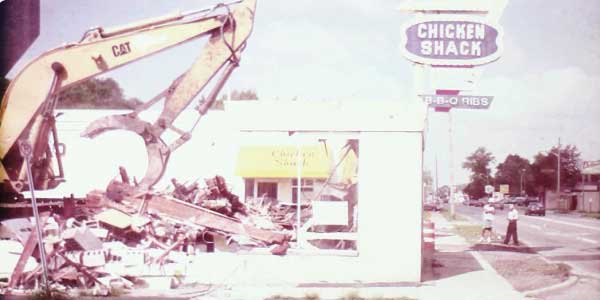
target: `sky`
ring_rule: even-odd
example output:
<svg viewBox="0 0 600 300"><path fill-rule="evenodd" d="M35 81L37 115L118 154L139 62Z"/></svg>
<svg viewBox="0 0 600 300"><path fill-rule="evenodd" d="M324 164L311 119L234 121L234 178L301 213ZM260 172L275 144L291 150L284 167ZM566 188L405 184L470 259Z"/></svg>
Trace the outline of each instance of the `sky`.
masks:
<svg viewBox="0 0 600 300"><path fill-rule="evenodd" d="M584 160L600 160L600 135L598 131L600 112L600 50L600 2L593 0L530 0L524 1L510 0L499 21L504 33L504 50L500 59L483 67L483 73L473 93L494 96L494 101L488 110L452 110L452 155L449 154L448 114L429 111L426 137L425 168L434 171L437 159L440 184L448 183L451 163L456 183L468 182L469 173L460 166L467 156L482 145L494 155L498 165L508 154L517 154L531 160L535 154L556 146L560 137L562 145L571 144L577 146ZM295 1L259 0L254 28L240 65L226 85L225 90L255 89L261 99L310 101L325 100L352 101L415 101L413 64L400 53L401 25L412 18L410 14L399 10L400 0L330 0L326 1L308 0ZM153 1L134 0L122 1L41 0L41 34L9 74L10 79L30 60L48 50L68 42L78 41L87 29L97 26L110 27L173 12L208 7L217 1L185 0ZM103 75L117 79L127 96L147 100L168 86L174 78L189 67L203 46L199 40L151 57L143 61Z"/></svg>

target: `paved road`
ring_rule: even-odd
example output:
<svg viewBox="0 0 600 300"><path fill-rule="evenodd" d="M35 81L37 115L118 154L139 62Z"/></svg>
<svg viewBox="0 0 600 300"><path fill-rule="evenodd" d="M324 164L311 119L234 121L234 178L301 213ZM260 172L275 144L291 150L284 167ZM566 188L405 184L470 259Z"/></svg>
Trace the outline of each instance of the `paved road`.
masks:
<svg viewBox="0 0 600 300"><path fill-rule="evenodd" d="M537 216L525 216L521 209L518 225L518 237L530 247L551 261L567 263L573 267L575 273L588 274L593 274L600 277L600 220L569 215L565 215L548 212L545 217ZM482 222L482 207L470 207L458 204L455 211L477 222ZM494 229L501 234L505 234L507 224L506 217L508 210L496 210L496 217L494 223Z"/></svg>

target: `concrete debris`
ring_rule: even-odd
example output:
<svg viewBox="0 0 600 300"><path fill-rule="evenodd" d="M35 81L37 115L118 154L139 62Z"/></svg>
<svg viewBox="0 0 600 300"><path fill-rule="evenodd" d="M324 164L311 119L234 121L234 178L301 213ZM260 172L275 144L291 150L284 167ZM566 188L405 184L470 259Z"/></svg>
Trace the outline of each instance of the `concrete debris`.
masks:
<svg viewBox="0 0 600 300"><path fill-rule="evenodd" d="M296 211L287 207L276 207L271 203L251 201L244 204L229 189L223 177L217 176L204 180L204 186L198 183L184 184L172 179L173 188L169 191L141 191L131 184L126 170L120 167L121 181L112 180L105 191L95 190L89 193L83 201L70 200L68 214L45 212L41 215L41 221L48 273L52 286L64 290L82 289L97 295L109 295L111 291L132 289L137 285L154 286L157 276L170 276L174 281L162 280L168 282L170 287L176 287L185 273L186 265L199 255L208 255L216 251L231 252L256 249L262 253L269 252L275 255L285 255L288 249ZM7 281L8 285L0 285L0 294L17 294L38 287L42 277L42 264L37 250L37 237L32 220L27 218L1 220L0 233L4 240L0 240L0 254L3 259L9 259L0 270L0 281Z"/></svg>

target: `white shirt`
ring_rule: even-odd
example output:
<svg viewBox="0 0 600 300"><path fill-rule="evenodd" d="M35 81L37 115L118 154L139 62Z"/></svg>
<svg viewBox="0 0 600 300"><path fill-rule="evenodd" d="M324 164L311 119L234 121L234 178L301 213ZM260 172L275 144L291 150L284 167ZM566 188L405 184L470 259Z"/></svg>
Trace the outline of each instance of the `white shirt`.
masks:
<svg viewBox="0 0 600 300"><path fill-rule="evenodd" d="M518 211L515 209L513 209L508 212L507 218L510 222L510 220L516 220L514 221L518 220Z"/></svg>

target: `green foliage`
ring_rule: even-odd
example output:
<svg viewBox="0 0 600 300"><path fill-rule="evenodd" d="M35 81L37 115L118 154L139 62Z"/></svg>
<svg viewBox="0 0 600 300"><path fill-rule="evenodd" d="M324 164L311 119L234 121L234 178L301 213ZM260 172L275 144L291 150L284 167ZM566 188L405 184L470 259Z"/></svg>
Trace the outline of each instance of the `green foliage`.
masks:
<svg viewBox="0 0 600 300"><path fill-rule="evenodd" d="M450 197L450 188L448 185L444 185L444 186L439 187L437 191L437 196L442 199L445 199Z"/></svg>
<svg viewBox="0 0 600 300"><path fill-rule="evenodd" d="M116 81L111 78L92 78L74 84L66 88L60 92L57 104L58 108L77 109L133 109L143 102L136 98L125 99L121 88Z"/></svg>
<svg viewBox="0 0 600 300"><path fill-rule="evenodd" d="M236 90L233 90L230 95L230 100L258 100L258 96L255 90L248 89L250 90L244 90L240 91Z"/></svg>
<svg viewBox="0 0 600 300"><path fill-rule="evenodd" d="M534 179L531 166L528 160L517 155L509 154L504 161L498 165L495 177L495 185L505 184L509 184L509 194L519 194L523 191L530 195L534 194L534 184L533 179ZM523 188L521 191L521 183Z"/></svg>
<svg viewBox="0 0 600 300"><path fill-rule="evenodd" d="M557 176L558 159L556 154L559 153L558 147L554 147L545 153L538 153L535 157L532 165L532 169L534 176L535 184L547 189L556 189ZM560 148L560 176L561 186L564 187L573 188L579 180L581 174L577 164L579 160L580 154L575 145L569 145ZM552 170L551 172L547 172L544 170Z"/></svg>
<svg viewBox="0 0 600 300"><path fill-rule="evenodd" d="M600 219L600 213L585 213L584 216L587 217L591 218Z"/></svg>
<svg viewBox="0 0 600 300"><path fill-rule="evenodd" d="M489 164L495 161L494 156L483 147L479 147L476 151L466 158L466 160L463 164L463 168L471 170L471 182L467 185L463 191L473 198L477 199L485 196L484 186L493 182L493 178L491 176L491 171L489 167Z"/></svg>
<svg viewBox="0 0 600 300"><path fill-rule="evenodd" d="M442 216L447 220L452 221L458 221L462 222L467 221L469 220L459 214L455 214L454 217L451 214L448 210L445 210L441 212Z"/></svg>
<svg viewBox="0 0 600 300"><path fill-rule="evenodd" d="M470 169L472 173L471 178L480 176L481 177L490 178L491 171L489 167L489 164L495 161L494 156L483 147L479 147L476 151L466 158L466 160L463 164L463 168Z"/></svg>
<svg viewBox="0 0 600 300"><path fill-rule="evenodd" d="M224 110L225 108L224 103L225 102L221 100L217 100L211 105L210 109L217 110Z"/></svg>
<svg viewBox="0 0 600 300"><path fill-rule="evenodd" d="M473 244L477 243L477 242L481 236L482 229L481 225L472 224L468 223L469 224L454 224L454 227L453 231L458 235L464 238L468 243Z"/></svg>

